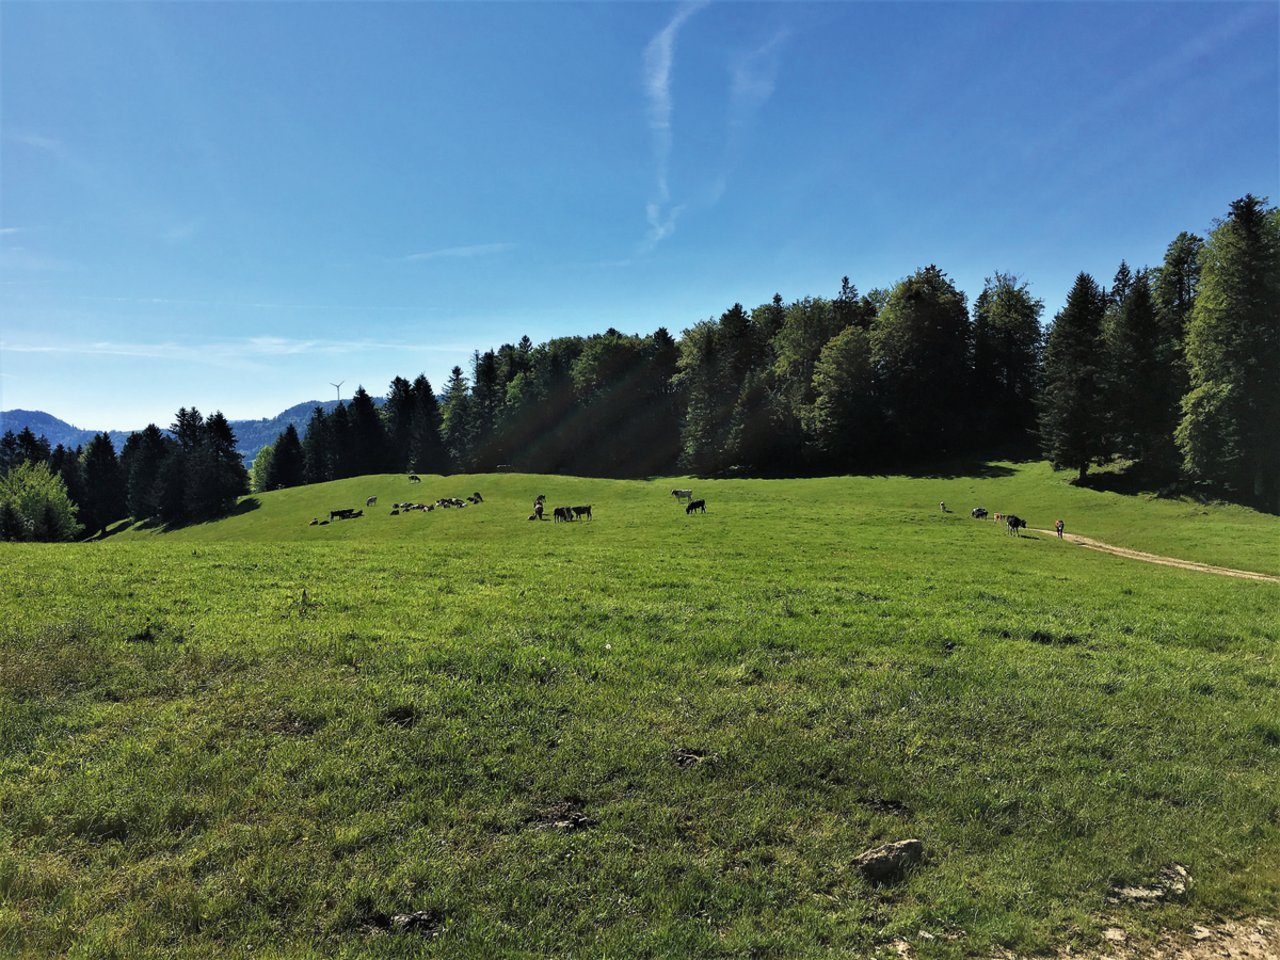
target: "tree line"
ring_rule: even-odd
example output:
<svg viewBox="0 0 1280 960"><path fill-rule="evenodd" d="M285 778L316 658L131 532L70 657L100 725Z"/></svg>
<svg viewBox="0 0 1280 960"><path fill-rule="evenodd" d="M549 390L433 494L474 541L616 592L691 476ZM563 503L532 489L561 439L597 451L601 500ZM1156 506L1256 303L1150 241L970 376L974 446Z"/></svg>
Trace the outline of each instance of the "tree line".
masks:
<svg viewBox="0 0 1280 960"><path fill-rule="evenodd" d="M1280 332L1280 213L1249 195L1235 202L1206 239L1184 231L1169 244L1162 264L1134 271L1123 261L1108 286L1082 272L1047 330L1042 324L1043 304L1018 277L1000 272L987 279L972 305L937 266L925 266L887 290L860 292L845 278L834 298L773 299L750 310L736 303L718 317L696 323L676 341L664 327L646 336L616 331L532 344L528 338L473 356L469 378L455 366L438 405L427 379L393 381L380 417L363 388L346 410L316 411L303 442L288 431L275 444L290 465L287 474L264 476L262 489L388 470L487 472L508 464L519 471L637 477L680 470L706 475L769 475L865 471L932 463L966 453L1039 453L1084 478L1090 467L1124 457L1144 479L1163 484L1191 482L1274 510L1280 498Z"/></svg>
<svg viewBox="0 0 1280 960"><path fill-rule="evenodd" d="M51 450L48 441L25 428L18 435L8 430L0 440L0 539L14 541L55 541L105 533L107 526L120 519L153 520L172 525L211 519L228 514L242 495L249 492L248 476L231 427L221 411L205 417L196 409L181 408L167 432L152 424L128 437L118 457L108 433L99 433L85 446L69 449L60 444Z"/></svg>
<svg viewBox="0 0 1280 960"><path fill-rule="evenodd" d="M381 409L363 387L329 413L317 407L302 437L291 425L253 461L252 489L267 490L381 472L484 472L507 468L528 472L624 477L686 471L702 475L775 476L911 468L966 454L1040 454L1084 478L1090 468L1123 457L1144 479L1163 485L1191 483L1269 509L1280 509L1280 213L1251 195L1235 201L1205 239L1184 231L1169 244L1162 264L1135 270L1122 261L1108 286L1081 272L1048 328L1042 325L1043 304L1016 275L995 273L971 304L937 265L921 268L889 288L860 292L846 277L834 298L773 299L750 310L738 304L685 330L677 341L663 326L650 335L605 333L512 344L472 355L469 376L455 366L439 398L425 376L393 379ZM7 435L0 445L0 473L22 461L43 462L62 479L86 529L125 515L179 522L229 510L247 483L226 418L181 409L169 436L153 426L129 438L112 481L110 440L100 435L84 451L31 453L31 442Z"/></svg>

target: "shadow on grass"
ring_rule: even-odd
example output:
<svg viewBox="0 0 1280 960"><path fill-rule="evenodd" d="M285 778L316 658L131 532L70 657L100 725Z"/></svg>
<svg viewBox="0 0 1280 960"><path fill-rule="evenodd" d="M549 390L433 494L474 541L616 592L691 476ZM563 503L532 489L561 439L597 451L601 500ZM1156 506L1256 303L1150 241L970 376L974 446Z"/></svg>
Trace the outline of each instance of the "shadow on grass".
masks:
<svg viewBox="0 0 1280 960"><path fill-rule="evenodd" d="M246 514L257 509L262 505L257 497L246 497L237 503L231 511L220 516L167 524L157 518L149 518L133 522L127 520L116 523L97 535L86 538L86 542L100 542L127 530L146 531L171 532Z"/></svg>

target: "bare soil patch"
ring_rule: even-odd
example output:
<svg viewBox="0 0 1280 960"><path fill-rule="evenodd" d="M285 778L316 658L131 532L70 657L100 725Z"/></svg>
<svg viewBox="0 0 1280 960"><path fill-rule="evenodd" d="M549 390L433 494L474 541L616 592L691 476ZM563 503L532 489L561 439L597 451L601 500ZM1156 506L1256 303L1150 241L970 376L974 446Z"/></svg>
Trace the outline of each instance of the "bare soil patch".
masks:
<svg viewBox="0 0 1280 960"><path fill-rule="evenodd" d="M1075 534L1065 533L1063 539L1088 548L1136 560L1225 576L1280 583L1280 577L1252 571L1246 571L1212 565L1149 553L1115 546ZM1036 530L1035 532L1051 536L1057 536L1052 530Z"/></svg>

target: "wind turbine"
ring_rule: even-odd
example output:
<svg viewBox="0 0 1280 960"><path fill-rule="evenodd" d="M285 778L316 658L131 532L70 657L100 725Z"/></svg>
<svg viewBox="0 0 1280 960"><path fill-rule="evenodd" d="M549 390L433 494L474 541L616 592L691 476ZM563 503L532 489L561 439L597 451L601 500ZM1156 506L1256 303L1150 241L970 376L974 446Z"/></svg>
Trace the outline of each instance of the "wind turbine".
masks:
<svg viewBox="0 0 1280 960"><path fill-rule="evenodd" d="M340 397L340 387L346 381L341 381L337 383L331 383L332 386L334 386L337 393L337 401L340 405L341 400Z"/></svg>

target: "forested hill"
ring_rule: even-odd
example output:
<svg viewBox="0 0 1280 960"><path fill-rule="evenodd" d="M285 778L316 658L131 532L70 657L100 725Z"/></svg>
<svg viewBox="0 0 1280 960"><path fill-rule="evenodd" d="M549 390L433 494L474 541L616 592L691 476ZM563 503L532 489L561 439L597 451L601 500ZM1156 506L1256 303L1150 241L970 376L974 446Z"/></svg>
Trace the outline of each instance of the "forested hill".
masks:
<svg viewBox="0 0 1280 960"><path fill-rule="evenodd" d="M250 462L262 447L270 443L291 424L304 436L309 419L317 405L329 413L338 405L336 401L309 401L292 406L273 417L256 420L230 420L237 442L236 449ZM78 428L46 412L15 409L0 412L0 435L9 430L18 435L25 427L48 440L52 448L60 444L69 449L86 444L100 431ZM107 431L116 450L121 450L131 431Z"/></svg>

